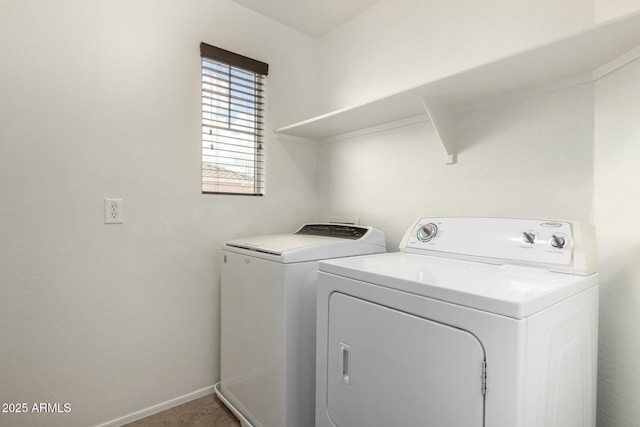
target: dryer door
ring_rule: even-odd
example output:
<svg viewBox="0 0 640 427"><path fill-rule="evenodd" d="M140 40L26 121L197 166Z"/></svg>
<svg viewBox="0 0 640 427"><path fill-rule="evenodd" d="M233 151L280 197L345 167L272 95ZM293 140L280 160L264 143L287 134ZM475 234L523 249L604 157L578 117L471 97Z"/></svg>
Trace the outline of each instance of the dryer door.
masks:
<svg viewBox="0 0 640 427"><path fill-rule="evenodd" d="M414 427L418 426L441 427L461 426L468 427L483 427L484 414L483 371L485 356L481 343L469 332L336 292L330 297L329 310L327 401L328 414L333 424L339 427Z"/></svg>

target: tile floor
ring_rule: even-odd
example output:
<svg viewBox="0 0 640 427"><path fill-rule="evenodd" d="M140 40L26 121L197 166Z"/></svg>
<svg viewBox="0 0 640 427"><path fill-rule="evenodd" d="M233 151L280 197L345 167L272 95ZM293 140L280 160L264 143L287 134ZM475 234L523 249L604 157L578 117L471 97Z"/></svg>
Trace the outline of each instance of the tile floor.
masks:
<svg viewBox="0 0 640 427"><path fill-rule="evenodd" d="M214 394L211 394L203 397L128 424L123 427L239 427L240 423L234 416Z"/></svg>

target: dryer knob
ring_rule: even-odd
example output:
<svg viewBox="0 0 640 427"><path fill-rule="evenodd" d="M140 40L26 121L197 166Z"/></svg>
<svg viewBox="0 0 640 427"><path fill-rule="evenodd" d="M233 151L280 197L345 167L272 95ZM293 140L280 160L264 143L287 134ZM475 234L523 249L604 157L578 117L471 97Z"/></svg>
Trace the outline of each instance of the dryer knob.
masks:
<svg viewBox="0 0 640 427"><path fill-rule="evenodd" d="M565 246L566 240L565 242L565 238L553 234L550 243L552 247L561 249Z"/></svg>
<svg viewBox="0 0 640 427"><path fill-rule="evenodd" d="M423 242L427 242L431 240L437 233L437 226L431 222L420 227L417 232L417 239Z"/></svg>
<svg viewBox="0 0 640 427"><path fill-rule="evenodd" d="M522 237L521 239L523 243L528 244L534 244L535 242L536 237L535 233L531 232L523 232Z"/></svg>

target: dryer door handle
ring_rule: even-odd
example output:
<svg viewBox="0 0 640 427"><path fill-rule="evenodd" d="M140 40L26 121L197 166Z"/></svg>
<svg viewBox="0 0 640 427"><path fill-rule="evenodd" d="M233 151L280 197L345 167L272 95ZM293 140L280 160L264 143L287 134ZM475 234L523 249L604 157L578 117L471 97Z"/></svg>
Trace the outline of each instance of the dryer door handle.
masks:
<svg viewBox="0 0 640 427"><path fill-rule="evenodd" d="M350 365L351 359L350 354L351 350L350 346L344 343L340 342L340 354L342 369L342 380L344 384L350 385Z"/></svg>

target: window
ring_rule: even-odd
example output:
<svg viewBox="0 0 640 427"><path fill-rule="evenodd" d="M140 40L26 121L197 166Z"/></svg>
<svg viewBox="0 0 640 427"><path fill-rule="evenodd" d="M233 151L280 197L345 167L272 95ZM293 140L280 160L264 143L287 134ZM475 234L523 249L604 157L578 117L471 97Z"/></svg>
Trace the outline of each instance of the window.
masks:
<svg viewBox="0 0 640 427"><path fill-rule="evenodd" d="M202 193L215 193L251 195L264 195L263 117L263 81L268 72L268 64L239 55L201 42L200 48L202 63Z"/></svg>

